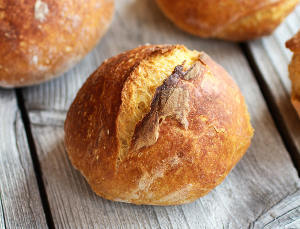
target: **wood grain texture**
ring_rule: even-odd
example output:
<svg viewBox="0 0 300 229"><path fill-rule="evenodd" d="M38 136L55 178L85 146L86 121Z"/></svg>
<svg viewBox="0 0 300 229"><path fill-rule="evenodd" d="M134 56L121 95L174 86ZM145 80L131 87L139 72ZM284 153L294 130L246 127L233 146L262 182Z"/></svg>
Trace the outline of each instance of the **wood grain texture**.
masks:
<svg viewBox="0 0 300 229"><path fill-rule="evenodd" d="M60 228L247 228L261 215L289 194L295 192L299 186L299 180L290 158L275 127L254 77L238 45L214 40L202 40L184 33L175 28L160 12L153 0L122 0L116 2L116 11L113 23L108 33L94 51L87 56L81 63L59 79L24 90L24 94L31 121L33 133L43 173L43 177L55 225ZM145 43L182 43L191 49L204 50L231 73L245 96L252 118L252 123L256 131L252 146L241 161L223 183L206 196L188 205L166 207L142 206L113 202L98 197L94 194L78 171L74 170L67 158L63 143L63 122L65 113L79 88L90 73L94 71L103 60L118 53Z"/></svg>
<svg viewBox="0 0 300 229"><path fill-rule="evenodd" d="M45 228L47 227L44 213L33 168L32 161L28 147L27 140L20 114L18 110L14 91L10 90L0 90L0 143L0 199L0 228Z"/></svg>
<svg viewBox="0 0 300 229"><path fill-rule="evenodd" d="M291 38L300 28L300 5L275 32L272 36L266 37L260 40L249 43L249 47L261 74L266 86L266 89L270 94L275 105L279 112L283 122L287 129L287 133L295 145L300 157L300 121L290 101L291 85L288 74L288 66L292 57L292 53L285 46L285 42Z"/></svg>
<svg viewBox="0 0 300 229"><path fill-rule="evenodd" d="M5 222L4 213L4 209L2 203L2 198L0 195L0 228L4 229L5 227Z"/></svg>
<svg viewBox="0 0 300 229"><path fill-rule="evenodd" d="M299 196L300 194L300 190L299 190L294 193L290 195L289 195L265 213L260 216L257 220L257 221L253 223L251 228L263 228L270 229L293 228L300 228L300 200Z"/></svg>

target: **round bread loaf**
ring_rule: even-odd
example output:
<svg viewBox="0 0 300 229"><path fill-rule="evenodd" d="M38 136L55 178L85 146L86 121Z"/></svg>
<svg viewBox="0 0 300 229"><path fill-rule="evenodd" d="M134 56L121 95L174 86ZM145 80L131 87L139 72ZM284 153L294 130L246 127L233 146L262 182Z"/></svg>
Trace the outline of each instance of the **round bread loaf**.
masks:
<svg viewBox="0 0 300 229"><path fill-rule="evenodd" d="M207 38L207 37L211 37L235 41L242 41L256 38L265 35L270 34L295 7L300 0L216 0L156 0L161 9L169 19L182 29L192 34Z"/></svg>
<svg viewBox="0 0 300 229"><path fill-rule="evenodd" d="M206 194L223 181L226 176L243 155L249 146L253 133L244 99L238 87L225 70L203 52L191 51L180 45L151 45L137 48L108 59L89 77L78 93L68 112L65 124L65 145L72 164L81 171L94 191L99 195L110 200L139 204L170 205L188 203Z"/></svg>
<svg viewBox="0 0 300 229"><path fill-rule="evenodd" d="M294 53L292 60L289 66L289 70L290 76L289 74L292 84L292 89L291 100L293 105L298 113L298 114L300 118L300 30L293 38L286 42L286 46Z"/></svg>
<svg viewBox="0 0 300 229"><path fill-rule="evenodd" d="M94 47L106 30L111 20L113 12L114 4L113 0L29 0L25 1L17 0L0 0L0 86L5 87L16 87L36 84L60 75L74 65Z"/></svg>

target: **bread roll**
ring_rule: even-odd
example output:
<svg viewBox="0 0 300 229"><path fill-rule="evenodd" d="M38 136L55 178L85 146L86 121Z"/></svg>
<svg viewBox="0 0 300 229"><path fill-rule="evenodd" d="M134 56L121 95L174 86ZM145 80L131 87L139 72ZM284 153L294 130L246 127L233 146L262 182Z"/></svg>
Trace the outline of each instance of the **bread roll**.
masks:
<svg viewBox="0 0 300 229"><path fill-rule="evenodd" d="M151 45L136 48L111 58L103 63L88 79L78 93L68 112L65 124L65 145L71 162L85 177L95 192L106 199L137 204L168 205L188 203L206 194L223 181L226 176L243 155L249 146L253 133L244 99L239 89L226 71L203 52L191 51L180 45Z"/></svg>
<svg viewBox="0 0 300 229"><path fill-rule="evenodd" d="M156 0L161 9L169 19L182 29L190 33L204 38L211 37L234 41L242 41L257 38L271 33L294 8L298 4L299 0L215 0Z"/></svg>
<svg viewBox="0 0 300 229"><path fill-rule="evenodd" d="M286 45L294 54L291 62L289 66L289 70L290 76L289 74L292 84L292 89L291 100L293 105L298 113L298 114L300 118L300 30L291 40L287 41Z"/></svg>
<svg viewBox="0 0 300 229"><path fill-rule="evenodd" d="M16 87L36 84L60 75L74 65L92 49L97 43L106 30L111 20L114 6L113 0L29 0L25 1L17 0L1 0L0 6L0 86L5 87Z"/></svg>

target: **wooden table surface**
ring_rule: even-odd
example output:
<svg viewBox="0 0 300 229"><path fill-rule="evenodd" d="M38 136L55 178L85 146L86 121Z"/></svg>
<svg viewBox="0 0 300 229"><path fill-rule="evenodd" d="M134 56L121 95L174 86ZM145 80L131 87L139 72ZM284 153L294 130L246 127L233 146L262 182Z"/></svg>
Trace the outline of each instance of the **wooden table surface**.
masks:
<svg viewBox="0 0 300 229"><path fill-rule="evenodd" d="M287 67L292 55L284 46L285 41L300 29L300 7L278 28L272 36L246 43L233 43L215 40L205 40L186 34L178 29L164 17L152 0L118 0L113 22L108 32L94 50L74 68L59 78L40 85L21 89L0 89L0 228L187 228L300 228L300 186L298 173L300 169L300 121L289 100L290 86ZM162 44L185 44L189 49L203 50L228 70L240 87L248 105L255 134L250 149L221 185L202 198L190 204L166 207L154 206L137 206L129 204L113 202L100 198L93 193L84 179L70 164L63 143L63 123L69 106L84 81L106 58L145 43Z"/></svg>

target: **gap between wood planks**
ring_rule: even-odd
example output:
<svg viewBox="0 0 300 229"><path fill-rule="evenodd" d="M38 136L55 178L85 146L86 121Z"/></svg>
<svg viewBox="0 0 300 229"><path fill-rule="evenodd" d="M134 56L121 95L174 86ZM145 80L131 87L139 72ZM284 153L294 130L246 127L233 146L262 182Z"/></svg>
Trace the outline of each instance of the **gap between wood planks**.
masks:
<svg viewBox="0 0 300 229"><path fill-rule="evenodd" d="M45 187L42 176L42 172L38 158L36 148L33 137L29 118L28 113L26 109L21 87L15 90L17 100L17 104L20 111L26 134L27 140L29 146L31 158L32 158L33 166L39 189L39 191L43 208L43 209L45 213L46 221L49 228L55 228L53 218L50 209L50 207L47 195L45 189Z"/></svg>
<svg viewBox="0 0 300 229"><path fill-rule="evenodd" d="M283 141L284 145L287 150L298 173L298 176L300 176L300 153L291 137L287 127L283 120L281 116L278 108L266 83L259 68L256 63L248 44L246 43L240 43L240 47L246 58L248 62L262 93L267 105L269 111L276 127Z"/></svg>

